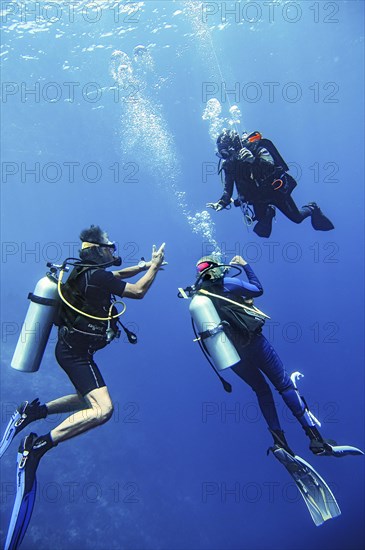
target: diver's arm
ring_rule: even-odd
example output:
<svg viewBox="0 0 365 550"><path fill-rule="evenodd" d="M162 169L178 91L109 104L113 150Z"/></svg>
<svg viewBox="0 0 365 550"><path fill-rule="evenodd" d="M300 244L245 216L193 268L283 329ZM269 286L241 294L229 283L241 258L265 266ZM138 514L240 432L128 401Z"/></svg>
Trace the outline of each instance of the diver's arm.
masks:
<svg viewBox="0 0 365 550"><path fill-rule="evenodd" d="M130 278L141 273L145 271L151 267L151 262L146 262L145 267L139 267L138 265L132 266L116 271L112 271L113 275L118 279L125 279Z"/></svg>
<svg viewBox="0 0 365 550"><path fill-rule="evenodd" d="M124 291L123 296L124 297L135 299L142 299L145 295L149 289L153 282L159 270L159 268L154 264L149 268L143 277L133 284L127 283Z"/></svg>
<svg viewBox="0 0 365 550"><path fill-rule="evenodd" d="M161 267L164 261L164 251L165 243L163 243L158 251L155 250L155 246L153 249L151 262L149 262L151 265L143 276L134 284L126 283L125 289L123 293L123 297L135 299L142 299L145 295L149 289L155 279L157 274Z"/></svg>
<svg viewBox="0 0 365 550"><path fill-rule="evenodd" d="M271 165L275 165L274 160L272 156L266 148L262 147L256 157L259 161L271 164Z"/></svg>
<svg viewBox="0 0 365 550"><path fill-rule="evenodd" d="M235 180L234 173L235 172L231 169L227 168L224 171L224 191L222 196L221 197L218 202L222 204L223 208L224 208L230 204L233 193Z"/></svg>
<svg viewBox="0 0 365 550"><path fill-rule="evenodd" d="M255 179L262 180L272 175L275 169L275 163L273 158L267 149L261 148L256 156L253 168L253 172Z"/></svg>
<svg viewBox="0 0 365 550"><path fill-rule="evenodd" d="M259 280L253 270L247 262L243 267L249 282L248 284L248 288L253 292L255 292L255 296L261 296L263 293L263 288ZM243 283L245 283L244 280Z"/></svg>
<svg viewBox="0 0 365 550"><path fill-rule="evenodd" d="M138 266L138 265L125 268L121 270L116 271L112 271L113 275L118 279L127 279L146 271L151 267L152 263L151 261L145 261L143 267ZM163 261L159 269L163 269L162 265L163 266L167 265L168 262ZM144 261L143 258L142 261Z"/></svg>
<svg viewBox="0 0 365 550"><path fill-rule="evenodd" d="M248 279L248 282L239 279L233 278L225 278L224 286L229 290L235 292L243 294L247 297L257 297L263 295L263 288L259 280L255 274L253 270L245 260L240 256L235 256L230 263L232 265L240 265L244 270Z"/></svg>
<svg viewBox="0 0 365 550"><path fill-rule="evenodd" d="M206 205L207 208L211 208L217 211L219 211L227 207L231 203L231 199L233 192L235 180L233 166L228 163L226 160L223 166L224 180L224 192L221 198L215 203L208 202Z"/></svg>
<svg viewBox="0 0 365 550"><path fill-rule="evenodd" d="M237 278L224 277L224 286L225 290L237 295L249 298L253 298L261 296L263 294L263 290L260 283L250 267L248 265L244 268L247 275L249 282L241 280Z"/></svg>

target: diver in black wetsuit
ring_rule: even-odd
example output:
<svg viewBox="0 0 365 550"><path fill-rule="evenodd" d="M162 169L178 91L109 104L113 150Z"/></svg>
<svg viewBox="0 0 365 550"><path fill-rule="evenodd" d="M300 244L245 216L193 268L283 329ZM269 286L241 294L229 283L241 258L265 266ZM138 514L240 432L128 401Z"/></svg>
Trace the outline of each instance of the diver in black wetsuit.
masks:
<svg viewBox="0 0 365 550"><path fill-rule="evenodd" d="M248 134L244 133L242 138L233 130L224 130L217 139L218 155L223 161L220 171L224 173L224 193L217 203L207 203L207 206L219 211L230 206L235 183L237 188L238 198L233 204L241 207L245 216L247 216L248 205L252 205L254 213L253 221L257 221L253 231L259 236L268 238L271 233L273 219L276 207L290 220L298 224L310 215L313 228L317 230L327 231L335 228L333 224L322 212L316 203L312 202L299 209L290 195L298 183L287 173L289 168L271 141L263 138L259 132Z"/></svg>

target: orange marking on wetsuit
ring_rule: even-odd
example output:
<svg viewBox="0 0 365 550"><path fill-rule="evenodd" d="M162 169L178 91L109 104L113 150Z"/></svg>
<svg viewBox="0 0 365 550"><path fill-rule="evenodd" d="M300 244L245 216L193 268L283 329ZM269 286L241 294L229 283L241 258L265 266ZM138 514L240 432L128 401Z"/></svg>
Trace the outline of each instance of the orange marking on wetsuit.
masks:
<svg viewBox="0 0 365 550"><path fill-rule="evenodd" d="M282 179L277 179L273 181L272 184L271 184L274 190L278 190L283 186L283 182ZM274 185L277 184L279 185Z"/></svg>

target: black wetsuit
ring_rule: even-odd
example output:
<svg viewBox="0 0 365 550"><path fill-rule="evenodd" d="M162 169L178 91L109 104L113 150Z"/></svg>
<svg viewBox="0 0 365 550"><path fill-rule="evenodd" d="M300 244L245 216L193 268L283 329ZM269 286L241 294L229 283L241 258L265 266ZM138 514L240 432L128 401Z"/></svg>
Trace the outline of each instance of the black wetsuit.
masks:
<svg viewBox="0 0 365 550"><path fill-rule="evenodd" d="M270 214L269 205L275 206L289 219L295 223L300 223L311 214L311 209L306 206L299 210L290 194L297 184L293 177L288 174L283 167L275 165L273 158L267 149L257 144L248 144L248 148L252 156L242 160L236 158L225 160L222 165L224 176L224 192L219 201L224 207L229 205L236 184L237 192L241 203L248 203L253 206L255 218L258 222L263 221ZM272 185L277 179L276 185Z"/></svg>
<svg viewBox="0 0 365 550"><path fill-rule="evenodd" d="M95 389L106 385L97 365L93 358L95 350L105 346L106 341L100 345L95 345L95 338L91 337L79 330L73 330L66 321L60 323L58 342L55 351L57 361L69 377L78 392L83 396ZM111 303L111 295L116 295L122 297L127 283L118 279L111 273L96 266L95 269L88 270L78 276L75 281L78 291L85 296L89 312L98 317L107 317ZM84 331L91 332L94 321L84 317ZM116 330L116 324L112 323L113 329Z"/></svg>

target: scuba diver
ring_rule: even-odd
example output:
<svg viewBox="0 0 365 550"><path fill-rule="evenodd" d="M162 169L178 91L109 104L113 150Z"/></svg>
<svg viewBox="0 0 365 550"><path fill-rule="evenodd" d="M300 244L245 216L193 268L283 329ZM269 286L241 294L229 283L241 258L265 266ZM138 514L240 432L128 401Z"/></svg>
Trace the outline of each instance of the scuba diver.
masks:
<svg viewBox="0 0 365 550"><path fill-rule="evenodd" d="M234 256L229 265L222 264L216 255L202 257L196 264L197 276L195 284L184 289L180 288L178 297L187 299L192 298L189 309L196 338L204 354L223 384L225 390L231 393L231 386L219 373L230 366L235 374L250 386L256 395L260 409L273 438L273 446L268 448L287 470L294 480L316 525L320 525L326 520L337 516L341 513L335 498L327 484L311 465L295 454L289 446L280 423L272 392L267 380L274 386L310 440L309 448L316 456L333 456L360 455L364 454L360 449L350 446L338 446L334 441L323 438L317 427L320 423L310 411L305 400L299 393L296 382L302 375L296 371L290 377L276 351L262 333L262 327L269 317L254 305L254 299L260 297L263 293L262 285L249 264L240 256ZM248 281L226 275L232 268L239 273L244 271Z"/></svg>
<svg viewBox="0 0 365 550"><path fill-rule="evenodd" d="M313 416L293 381L286 371L277 353L262 333L262 328L268 316L253 305L253 299L263 295L262 285L248 263L240 256L235 256L228 265L222 265L214 255L202 257L197 263L198 278L194 286L187 289L190 296L202 295L209 298L218 314L221 330L226 333L236 351L235 363L230 365L235 373L252 388L256 394L261 412L273 437L274 443L292 453L280 424L271 389L265 377L271 382L302 427L310 440L310 450L316 455L324 455L343 456L351 453L349 448L339 450L334 442L324 439L319 432ZM227 277L226 273L232 268L236 268L240 273L243 269L249 282L232 277ZM201 324L208 326L210 322L208 309L198 309L198 319ZM213 334L208 330L199 334L204 345ZM225 369L227 365L219 366L219 370ZM213 355L221 352L213 349Z"/></svg>
<svg viewBox="0 0 365 550"><path fill-rule="evenodd" d="M39 462L45 453L62 442L103 424L112 417L113 405L106 383L94 359L94 353L107 345L120 334L117 323L120 314L116 315L115 296L134 299L142 299L150 288L164 262L164 242L158 250L153 246L151 261L147 262L142 258L138 265L115 271L106 271L106 267L122 265L121 258L114 255L117 246L99 226L92 226L80 233L81 243L80 260L76 262L66 282L62 286L62 302L57 315L58 339L55 350L56 359L69 378L76 390L74 394L61 397L43 404L37 398L31 402L25 401L15 411L7 427L0 446L0 456L2 456L15 436L31 423L53 414L73 413L48 433L39 436L32 432L21 441L18 454L17 497L8 533L6 548L16 549L24 536L34 504L36 485L36 472ZM122 280L141 273L146 272L136 283L127 283ZM48 299L30 295L31 300L44 305L51 305ZM131 343L136 343L136 336L121 324Z"/></svg>
<svg viewBox="0 0 365 550"><path fill-rule="evenodd" d="M274 145L270 140L263 138L259 132L243 133L241 138L236 131L224 129L217 139L217 154L223 161L217 173L224 175L224 193L217 203L207 203L207 207L212 208L217 211L230 207L232 202L236 206L240 206L243 212L245 220L249 223L256 221L253 231L259 236L266 238L270 236L272 228L272 222L276 212L275 206L290 220L298 224L310 216L312 225L315 230L328 231L334 229L332 222L324 215L318 205L314 202L309 203L300 209L296 205L291 194L297 184L294 178L287 173L289 168ZM238 197L234 202L231 198L236 183Z"/></svg>

